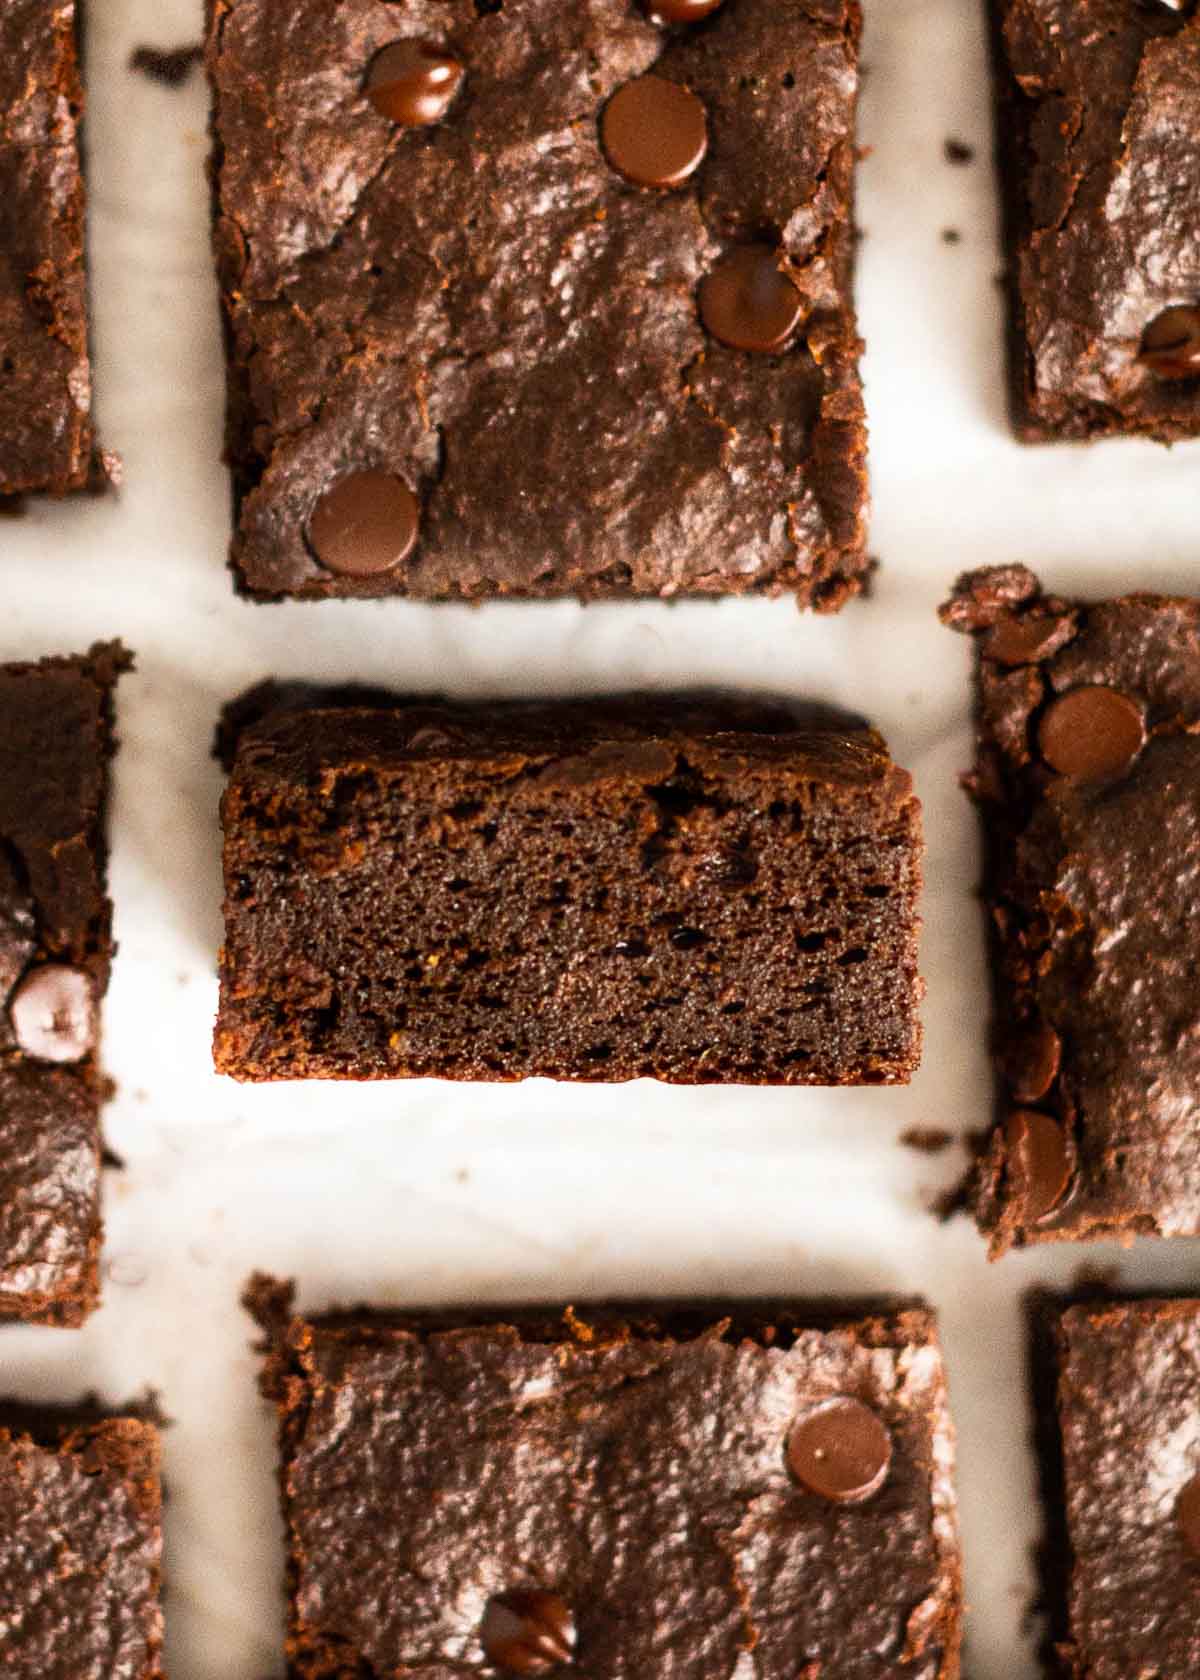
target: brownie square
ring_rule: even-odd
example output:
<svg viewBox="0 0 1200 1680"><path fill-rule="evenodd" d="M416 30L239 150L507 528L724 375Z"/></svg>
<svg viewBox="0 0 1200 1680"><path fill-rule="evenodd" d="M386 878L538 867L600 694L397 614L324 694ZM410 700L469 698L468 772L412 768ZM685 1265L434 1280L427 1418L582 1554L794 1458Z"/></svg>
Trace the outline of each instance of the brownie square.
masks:
<svg viewBox="0 0 1200 1680"><path fill-rule="evenodd" d="M756 1676L761 1680L951 1680L959 1674L961 1587L953 1485L953 1438L934 1317L921 1307L820 1309L773 1303L523 1310L511 1314L290 1316L291 1289L258 1277L247 1300L269 1332L263 1389L278 1407L289 1591L288 1674L295 1680L417 1671L430 1680L477 1670L513 1674Z"/></svg>
<svg viewBox="0 0 1200 1680"><path fill-rule="evenodd" d="M943 616L976 638L978 758L968 784L980 810L985 849L984 883L995 997L994 1047L998 1071L997 1122L974 1185L975 1211L997 1254L1012 1244L1154 1233L1175 1236L1200 1233L1200 1137L1194 1120L1200 1097L1200 927L1195 918L1200 852L1200 601L1142 594L1090 605L1043 594L1033 573L1016 566L983 570L962 578Z"/></svg>
<svg viewBox="0 0 1200 1680"><path fill-rule="evenodd" d="M1070 1680L1130 1680L1137 1675L1182 1680L1200 1669L1200 1627L1195 1612L1200 1573L1200 1418L1195 1401L1200 1384L1200 1302L1193 1300L1095 1300L1071 1304L1046 1298L1035 1303L1035 1373L1046 1519L1045 1573L1054 1672Z"/></svg>
<svg viewBox="0 0 1200 1680"><path fill-rule="evenodd" d="M60 1676L78 1680L162 1680L160 1447L156 1427L135 1417L85 1417L65 1423L53 1415L0 1406L0 1661L6 1680L48 1680Z"/></svg>
<svg viewBox="0 0 1200 1680"><path fill-rule="evenodd" d="M113 751L112 692L120 673L132 662L119 644L97 645L86 656L0 666L0 1316L76 1325L97 1304L98 1286L101 1077L98 1062L98 1005L108 983L111 954L111 905L105 894L107 761Z"/></svg>
<svg viewBox="0 0 1200 1680"><path fill-rule="evenodd" d="M87 485L93 452L84 252L84 190L77 133L83 100L78 68L75 0L6 0L0 20L0 497L40 491L60 495Z"/></svg>
<svg viewBox="0 0 1200 1680"><path fill-rule="evenodd" d="M823 610L839 607L864 581L865 437L851 284L859 0L664 0L652 16L631 0L528 0L506 5L457 0L209 0L208 66L213 88L215 234L229 355L228 451L235 491L234 563L240 587L254 596L406 595L422 598L677 596L786 591Z"/></svg>
<svg viewBox="0 0 1200 1680"><path fill-rule="evenodd" d="M1166 442L1200 433L1200 258L1195 209L1200 197L1200 18L1192 5L1169 0L989 0L994 27L999 159L1008 261L1012 411L1017 434L1026 441L1084 439L1116 433L1144 434Z"/></svg>
<svg viewBox="0 0 1200 1680"><path fill-rule="evenodd" d="M608 1081L648 1076L679 1083L834 1084L907 1082L920 1055L917 901L921 882L920 810L908 774L893 765L880 735L863 724L796 706L717 696L463 705L396 701L389 706L324 706L301 691L272 705L270 689L232 707L224 736L230 775L222 804L226 901L215 1065L238 1079L434 1077L493 1080L532 1076Z"/></svg>

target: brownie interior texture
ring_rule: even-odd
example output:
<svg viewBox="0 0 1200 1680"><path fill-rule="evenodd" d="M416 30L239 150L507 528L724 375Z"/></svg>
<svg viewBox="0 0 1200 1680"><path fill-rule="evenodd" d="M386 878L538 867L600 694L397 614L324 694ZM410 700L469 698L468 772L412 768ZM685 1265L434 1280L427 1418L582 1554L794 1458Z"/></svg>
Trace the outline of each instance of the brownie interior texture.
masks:
<svg viewBox="0 0 1200 1680"><path fill-rule="evenodd" d="M884 1083L907 1079L919 1055L916 898L920 882L919 806L876 732L767 702L651 696L615 701L326 710L287 706L240 732L224 801L226 926L216 1064L243 1078L314 1076L625 1079L645 1075L683 1082Z"/></svg>

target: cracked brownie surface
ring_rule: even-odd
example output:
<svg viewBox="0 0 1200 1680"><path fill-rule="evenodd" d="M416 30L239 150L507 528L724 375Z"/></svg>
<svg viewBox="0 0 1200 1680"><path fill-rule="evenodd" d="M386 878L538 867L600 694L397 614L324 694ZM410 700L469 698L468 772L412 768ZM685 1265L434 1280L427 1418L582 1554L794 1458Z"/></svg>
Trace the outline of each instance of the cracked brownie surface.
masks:
<svg viewBox="0 0 1200 1680"><path fill-rule="evenodd" d="M886 1084L907 1082L920 1057L917 901L921 882L920 808L908 773L893 765L881 736L860 722L759 698L646 696L561 702L322 707L320 695L282 690L256 721L253 695L227 710L223 744L232 766L224 800L225 937L215 1051L218 1069L244 1079L438 1077L505 1080L532 1076L611 1081L649 1076L680 1083Z"/></svg>
<svg viewBox="0 0 1200 1680"><path fill-rule="evenodd" d="M696 25L657 24L632 0L403 0L210 0L208 67L214 89L214 218L230 363L228 451L236 484L233 556L241 587L258 597L399 594L427 597L667 595L788 590L818 608L838 607L864 579L865 440L851 292L853 172L859 18L858 0L728 0ZM702 106L707 129L672 188L632 185L606 153L600 126L614 95L648 75L685 86ZM731 348L701 322L701 282L746 248L759 260L724 315L784 308L785 341L757 351ZM434 121L398 122L369 94L396 42L435 53L456 89ZM641 136L617 106L607 134L613 157L634 170ZM363 555L363 525L391 533L392 551ZM350 505L324 502L338 484L365 472Z"/></svg>
<svg viewBox="0 0 1200 1680"><path fill-rule="evenodd" d="M91 386L87 336L84 252L84 191L77 130L84 97L78 74L75 0L5 0L0 30L0 332L0 497L41 491L60 495L86 486L92 463Z"/></svg>
<svg viewBox="0 0 1200 1680"><path fill-rule="evenodd" d="M343 1680L352 1675L544 1674L554 1667L606 1680L670 1673L691 1680L952 1680L959 1672L961 1596L953 1489L953 1441L933 1314L919 1308L809 1312L799 1303L596 1309L426 1316L348 1314L313 1320L290 1315L290 1289L258 1277L247 1299L269 1331L264 1390L279 1406L282 1492L289 1558L289 1674L296 1680ZM821 1428L824 1456L809 1451Z"/></svg>
<svg viewBox="0 0 1200 1680"><path fill-rule="evenodd" d="M994 984L993 1047L998 1066L997 1125L978 1171L975 1210L997 1253L1014 1244L1147 1233L1174 1236L1200 1233L1200 999L1196 985L1200 946L1194 908L1200 888L1200 601L1143 594L1090 604L1049 596L1025 567L988 568L961 578L943 617L976 638L978 763L967 784L980 809L985 845L984 883Z"/></svg>
<svg viewBox="0 0 1200 1680"><path fill-rule="evenodd" d="M1001 180L1005 198L1011 311L1011 383L1014 424L1027 442L1139 432L1168 442L1200 432L1200 247L1195 208L1200 198L1200 21L1193 0L990 0L994 29Z"/></svg>

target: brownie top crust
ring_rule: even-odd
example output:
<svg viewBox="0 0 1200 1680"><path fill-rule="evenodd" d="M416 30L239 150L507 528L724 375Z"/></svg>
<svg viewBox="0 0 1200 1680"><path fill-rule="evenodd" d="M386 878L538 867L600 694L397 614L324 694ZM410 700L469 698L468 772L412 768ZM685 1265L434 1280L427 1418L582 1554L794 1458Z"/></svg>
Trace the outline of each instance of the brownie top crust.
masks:
<svg viewBox="0 0 1200 1680"><path fill-rule="evenodd" d="M1200 1488L1200 1302L1181 1300L1102 1301L1066 1308L1057 1323L1058 1398L1068 1556L1062 1562L1068 1598L1067 1671L1087 1680L1128 1680L1135 1675L1184 1676L1200 1666L1200 1631L1195 1612L1200 1566L1200 1527L1196 1520Z"/></svg>
<svg viewBox="0 0 1200 1680"><path fill-rule="evenodd" d="M996 979L996 1047L1002 1120L983 1168L978 1211L1001 1248L1010 1242L1142 1232L1177 1235L1200 1232L1200 1006L1194 981L1200 946L1192 908L1200 891L1200 601L1142 594L1091 604L1046 595L1025 567L991 568L963 578L945 616L975 636L978 653L979 762L969 784L983 812L986 887Z"/></svg>
<svg viewBox="0 0 1200 1680"><path fill-rule="evenodd" d="M1200 197L1200 17L1191 5L1162 0L993 0L1000 62L1001 154L1016 268L1012 276L1019 342L1016 347L1018 423L1028 437L1084 437L1111 431L1139 431L1168 441L1200 431L1200 245L1194 208Z"/></svg>
<svg viewBox="0 0 1200 1680"><path fill-rule="evenodd" d="M65 1431L39 1430L37 1438L8 1428L0 1415L0 1623L5 1675L13 1680L161 1680L162 1617L160 1607L161 1505L158 1438L152 1425L121 1417Z"/></svg>
<svg viewBox="0 0 1200 1680"><path fill-rule="evenodd" d="M819 1674L825 1680L957 1675L959 1570L951 1483L953 1448L933 1319L920 1309L808 1328L785 1308L774 1318L741 1304L720 1315L570 1311L557 1323L535 1311L479 1325L346 1317L326 1323L294 1319L278 1330L264 1380L281 1408L283 1483L293 1595L290 1652L293 1675L327 1675L358 1664L377 1673L543 1672L520 1647L531 1623L550 1624L581 1672L614 1680L654 1673L715 1678L744 1670L772 1680ZM811 1456L808 1430L831 1417L854 1420L847 1483L831 1486L829 1461ZM505 1608L525 1626L496 1625Z"/></svg>
<svg viewBox="0 0 1200 1680"><path fill-rule="evenodd" d="M209 68L214 88L216 235L231 351L230 447L238 509L233 555L245 587L258 596L403 593L421 596L687 594L793 589L822 607L838 606L862 581L865 442L850 289L858 0L728 0L699 24L665 28L630 0L528 0L501 6L465 0L343 0L210 0ZM366 556L362 531L378 518L396 551ZM754 273L712 280L726 257L754 264ZM428 105L406 90L422 53ZM649 119L666 126L662 147L643 157ZM672 178L648 188L630 177L639 170Z"/></svg>

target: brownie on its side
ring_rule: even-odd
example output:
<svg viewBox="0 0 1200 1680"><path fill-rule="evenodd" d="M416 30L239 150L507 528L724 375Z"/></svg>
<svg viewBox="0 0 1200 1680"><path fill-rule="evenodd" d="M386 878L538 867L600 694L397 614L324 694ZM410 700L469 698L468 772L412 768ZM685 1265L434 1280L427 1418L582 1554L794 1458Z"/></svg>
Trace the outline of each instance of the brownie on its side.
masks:
<svg viewBox="0 0 1200 1680"><path fill-rule="evenodd" d="M860 10L858 0L587 0L441 0L208 0L215 234L229 357L228 445L235 495L234 563L241 588L255 596L407 595L422 598L670 596L789 591L816 608L836 609L864 582L865 435L852 290L853 194Z"/></svg>
<svg viewBox="0 0 1200 1680"><path fill-rule="evenodd" d="M881 737L864 724L785 704L718 696L460 705L425 703L307 709L294 696L256 722L235 702L223 738L233 763L223 803L226 930L215 1051L218 1070L249 1081L291 1077L512 1079L530 1076L609 1081L649 1076L680 1083L829 1084L906 1082L919 1060L917 906L921 875L920 811L907 773L893 766Z"/></svg>
<svg viewBox="0 0 1200 1680"><path fill-rule="evenodd" d="M1200 16L1192 4L1165 0L988 0L993 20L998 114L998 148L1008 247L1012 411L1017 434L1028 442L1137 432L1168 442L1200 432L1200 247L1195 208L1200 199Z"/></svg>
<svg viewBox="0 0 1200 1680"><path fill-rule="evenodd" d="M77 133L83 98L77 66L76 0L6 0L0 16L0 497L40 491L59 495L87 486L93 451L84 251L84 190Z"/></svg>
<svg viewBox="0 0 1200 1680"><path fill-rule="evenodd" d="M135 1417L96 1418L61 1424L51 1413L41 1417L21 1406L15 1418L0 1404L0 1667L6 1680L162 1680L160 1448L156 1427Z"/></svg>
<svg viewBox="0 0 1200 1680"><path fill-rule="evenodd" d="M1138 1234L1200 1234L1200 928L1194 910L1200 891L1200 601L1138 594L1091 606L1044 595L1030 571L1014 566L982 570L961 579L942 616L977 639L978 763L968 785L980 809L985 845L984 885L995 987L994 1050L999 1068L998 1121L975 1184L975 1211L997 1254L1015 1243Z"/></svg>
<svg viewBox="0 0 1200 1680"><path fill-rule="evenodd" d="M111 953L111 906L105 894L107 761L113 750L111 691L131 661L119 644L96 645L87 656L0 666L0 1316L75 1325L95 1306L98 1292L100 1141L97 1047L99 1002L107 986Z"/></svg>
<svg viewBox="0 0 1200 1680"><path fill-rule="evenodd" d="M1046 1518L1044 1569L1055 1671L1066 1680L1130 1680L1137 1675L1182 1680L1200 1671L1200 1624L1195 1611L1200 1559L1200 1301L1097 1299L1072 1303L1042 1297L1034 1302L1034 1377Z"/></svg>
<svg viewBox="0 0 1200 1680"><path fill-rule="evenodd" d="M953 1437L933 1315L918 1307L812 1312L799 1305L727 1303L452 1315L290 1317L291 1289L257 1277L247 1300L269 1334L263 1390L278 1405L289 1596L288 1674L294 1680L409 1672L440 1680L469 1671L524 1676L558 1672L605 1677L671 1673L685 1680L722 1680L742 1672L767 1680L950 1680L959 1674L961 1587L953 1485Z"/></svg>

